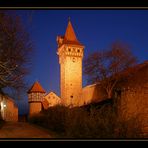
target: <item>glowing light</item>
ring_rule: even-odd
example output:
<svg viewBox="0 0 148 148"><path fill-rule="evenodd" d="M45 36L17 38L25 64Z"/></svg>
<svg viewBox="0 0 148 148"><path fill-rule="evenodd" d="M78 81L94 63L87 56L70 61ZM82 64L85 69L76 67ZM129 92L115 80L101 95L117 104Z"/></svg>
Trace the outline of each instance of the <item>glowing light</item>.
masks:
<svg viewBox="0 0 148 148"><path fill-rule="evenodd" d="M3 102L1 102L1 110L3 110Z"/></svg>
<svg viewBox="0 0 148 148"><path fill-rule="evenodd" d="M6 104L3 103L5 102L1 102L1 109L2 111L5 107L6 109Z"/></svg>

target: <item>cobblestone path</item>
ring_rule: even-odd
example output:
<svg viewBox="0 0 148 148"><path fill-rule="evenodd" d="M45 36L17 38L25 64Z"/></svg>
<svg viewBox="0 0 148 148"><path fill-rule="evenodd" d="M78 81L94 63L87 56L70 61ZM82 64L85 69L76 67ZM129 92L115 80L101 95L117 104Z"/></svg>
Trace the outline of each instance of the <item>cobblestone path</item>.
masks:
<svg viewBox="0 0 148 148"><path fill-rule="evenodd" d="M24 122L6 122L0 130L0 138L18 138L16 139L23 138L51 138L49 139L54 138L53 133L41 127L34 125Z"/></svg>

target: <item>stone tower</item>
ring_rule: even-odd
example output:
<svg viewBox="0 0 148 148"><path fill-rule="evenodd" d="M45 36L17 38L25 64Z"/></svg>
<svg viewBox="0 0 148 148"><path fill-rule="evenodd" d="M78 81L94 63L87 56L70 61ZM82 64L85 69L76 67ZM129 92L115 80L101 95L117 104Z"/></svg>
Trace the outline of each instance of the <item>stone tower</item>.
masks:
<svg viewBox="0 0 148 148"><path fill-rule="evenodd" d="M39 82L36 81L32 86L27 93L28 93L29 110L29 116L34 115L32 114L38 113L42 110L42 106L43 96L45 95L45 91L39 83Z"/></svg>
<svg viewBox="0 0 148 148"><path fill-rule="evenodd" d="M62 103L66 106L70 106L70 107L79 105L80 99L82 99L82 61L83 57L84 47L78 40L76 36L70 20L68 21L68 25L64 36L57 36L57 40L58 48L57 53L59 57L60 71L60 86Z"/></svg>

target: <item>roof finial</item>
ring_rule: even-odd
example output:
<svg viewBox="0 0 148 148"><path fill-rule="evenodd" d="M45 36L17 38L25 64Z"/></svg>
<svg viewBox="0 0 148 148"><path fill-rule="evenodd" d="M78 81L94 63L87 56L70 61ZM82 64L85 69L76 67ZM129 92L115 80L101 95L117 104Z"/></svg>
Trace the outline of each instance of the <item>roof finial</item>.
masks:
<svg viewBox="0 0 148 148"><path fill-rule="evenodd" d="M68 18L68 23L70 20L70 15Z"/></svg>
<svg viewBox="0 0 148 148"><path fill-rule="evenodd" d="M36 78L36 82L38 82L38 78Z"/></svg>

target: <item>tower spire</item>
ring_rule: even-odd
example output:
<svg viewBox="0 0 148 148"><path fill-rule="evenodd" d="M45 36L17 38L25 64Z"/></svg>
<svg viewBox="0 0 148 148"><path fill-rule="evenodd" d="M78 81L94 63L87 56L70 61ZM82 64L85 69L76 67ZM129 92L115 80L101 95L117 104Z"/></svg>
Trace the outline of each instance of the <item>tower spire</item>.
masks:
<svg viewBox="0 0 148 148"><path fill-rule="evenodd" d="M70 20L70 16L68 19L68 24L65 34L65 39L68 41L78 41L76 36L72 25Z"/></svg>
<svg viewBox="0 0 148 148"><path fill-rule="evenodd" d="M70 20L70 15L68 18L68 23Z"/></svg>
<svg viewBox="0 0 148 148"><path fill-rule="evenodd" d="M58 47L61 47L61 45L66 44L70 44L83 46L78 40L74 31L72 24L70 20L70 17L68 17L68 23L64 36L59 35L61 36L57 36L57 41Z"/></svg>
<svg viewBox="0 0 148 148"><path fill-rule="evenodd" d="M38 81L36 81L29 90L28 93L36 92L45 93L45 91L42 87Z"/></svg>
<svg viewBox="0 0 148 148"><path fill-rule="evenodd" d="M82 61L83 57L84 47L77 39L69 17L68 19L68 23L65 35L58 38L59 40L60 46L58 46L58 51L57 53L59 57L60 71L60 82L61 96L63 105L71 107L74 106L78 106L82 97ZM61 43L60 41L61 39Z"/></svg>

